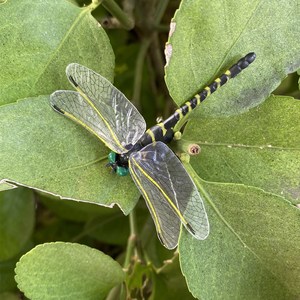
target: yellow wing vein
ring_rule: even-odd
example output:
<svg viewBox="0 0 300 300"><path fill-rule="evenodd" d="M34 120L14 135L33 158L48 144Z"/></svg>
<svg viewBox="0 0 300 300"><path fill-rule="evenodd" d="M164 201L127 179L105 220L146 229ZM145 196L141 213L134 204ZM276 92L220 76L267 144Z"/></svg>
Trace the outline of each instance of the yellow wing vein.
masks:
<svg viewBox="0 0 300 300"><path fill-rule="evenodd" d="M131 166L131 162L129 159L129 167L132 171L131 173L139 187L142 192L143 196L147 202L153 214L154 218L154 220L157 226L157 230L159 233L160 234L162 233L161 229L161 225L158 218L155 210L153 205L148 196L148 195L142 185L138 178L134 172L133 168ZM134 159L133 160L134 164L138 166L136 167L139 167Z"/></svg>
<svg viewBox="0 0 300 300"><path fill-rule="evenodd" d="M121 144L119 140L110 126L107 121L102 115L98 109L97 109L93 103L89 98L79 87L80 86L75 86L76 89L80 94L85 101L90 105L103 121L108 129L111 135L118 146L119 148L124 150L125 151L126 151L126 147L125 149Z"/></svg>
<svg viewBox="0 0 300 300"><path fill-rule="evenodd" d="M135 164L147 179L158 188L161 193L165 198L178 216L183 224L187 225L188 223L183 216L179 210L174 204L168 196L160 186L154 181L150 175L146 173L136 161L133 157L132 159Z"/></svg>
<svg viewBox="0 0 300 300"><path fill-rule="evenodd" d="M79 119L77 118L72 114L65 111L61 109L59 110L63 111L64 115L65 115L69 118L75 122L79 124L83 127L89 131L102 141L108 148L110 148L110 144L109 146L106 141L99 136L94 130Z"/></svg>

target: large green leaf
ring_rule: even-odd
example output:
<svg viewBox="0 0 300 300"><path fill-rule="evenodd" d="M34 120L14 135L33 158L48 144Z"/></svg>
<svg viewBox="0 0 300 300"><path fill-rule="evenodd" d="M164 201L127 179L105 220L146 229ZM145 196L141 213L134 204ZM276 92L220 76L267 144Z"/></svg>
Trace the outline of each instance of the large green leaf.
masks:
<svg viewBox="0 0 300 300"><path fill-rule="evenodd" d="M83 64L101 72L105 76L112 80L114 61L114 56L108 39L104 31L90 14L91 7L80 8L67 1L57 0L32 1L26 0L18 1L8 0L0 5L0 26L2 30L0 41L1 61L0 84L1 95L0 104L10 103L22 98L48 94L59 88L69 88L64 70L69 63L76 62Z"/></svg>
<svg viewBox="0 0 300 300"><path fill-rule="evenodd" d="M215 76L219 75L239 59L248 53L254 51L257 55L256 61L238 77L209 98L196 113L200 115L230 115L242 112L261 103L280 83L287 73L295 71L300 65L300 53L299 34L300 22L298 1L293 0L273 1L255 1L251 0L241 1L235 0L226 2L217 0L208 1L202 0L183 1L173 20L173 31L166 49L170 60L166 70L166 80L171 96L177 104L181 104L198 90L210 82Z"/></svg>
<svg viewBox="0 0 300 300"><path fill-rule="evenodd" d="M201 146L201 153L191 160L193 167L201 178L209 181L241 183L258 187L298 203L300 198L300 122L300 102L289 97L271 96L265 103L239 116L234 116L230 118L195 118L189 122L184 133L183 140L195 142Z"/></svg>
<svg viewBox="0 0 300 300"><path fill-rule="evenodd" d="M16 280L21 291L32 300L37 299L79 299L89 300L96 299L103 299L112 287L122 282L124 278L124 273L119 264L110 257L101 252L83 245L59 242L57 243L51 243L40 245L36 247L21 258L16 267Z"/></svg>
<svg viewBox="0 0 300 300"><path fill-rule="evenodd" d="M300 211L286 201L282 196L292 202L299 203L299 176L300 162L299 116L300 110L299 102L289 97L271 96L265 103L241 115L228 118L195 118L190 121L185 129L181 146L186 147L192 140L201 146L201 153L191 159L194 170L200 177L210 181L240 183L260 187L266 191L243 185L203 183L196 179L206 202L211 229L209 238L201 243L183 235L180 246L182 269L185 275L190 289L195 296L211 299L230 299L234 297L245 299L289 299L298 296L300 267L297 255L300 237L297 229L300 225ZM187 165L191 173L195 172Z"/></svg>
<svg viewBox="0 0 300 300"><path fill-rule="evenodd" d="M129 177L120 177L115 175L106 165L108 161L107 156L109 151L98 139L87 132L84 128L53 112L49 104L49 99L46 95L41 97L25 99L16 103L3 106L0 110L0 126L1 130L0 141L1 148L0 157L0 177L3 181L25 186L44 191L65 198L85 201L110 206L117 202L126 214L135 206L139 193Z"/></svg>
<svg viewBox="0 0 300 300"><path fill-rule="evenodd" d="M35 219L35 205L32 191L22 188L0 192L0 246L0 261L4 261L13 257L22 250L24 246L28 241L33 231Z"/></svg>
<svg viewBox="0 0 300 300"><path fill-rule="evenodd" d="M22 185L52 193L63 198L80 200L110 206L117 201L126 214L134 207L138 197L138 191L127 187L132 186L130 180L114 176L106 168L108 149L84 130L54 113L49 106L49 100L46 96L17 101L17 103L2 107L0 111L1 119L0 140L1 150L0 159L1 163L0 178L2 182L1 188L5 189L9 187L7 183ZM20 4L16 1L8 1L1 5L0 17L7 26L7 19L16 26L8 26L5 32L6 42L0 45L1 53L5 53L5 60L1 61L1 103L9 103L24 97L50 93L56 89L71 88L65 75L65 68L69 62L78 62L94 69L111 80L113 74L114 56L108 39L104 31L90 14L91 8L87 7L81 9L65 1L24 1ZM52 19L55 14L55 23Z"/></svg>
<svg viewBox="0 0 300 300"><path fill-rule="evenodd" d="M202 193L206 195L206 206L210 220L211 230L209 237L204 241L198 241L194 239L184 231L179 246L181 266L190 290L195 297L206 299L264 299L296 299L299 295L300 270L299 251L300 236L299 232L300 220L300 211L284 199L256 188L241 185L212 183L202 182L196 179L197 184L201 187Z"/></svg>

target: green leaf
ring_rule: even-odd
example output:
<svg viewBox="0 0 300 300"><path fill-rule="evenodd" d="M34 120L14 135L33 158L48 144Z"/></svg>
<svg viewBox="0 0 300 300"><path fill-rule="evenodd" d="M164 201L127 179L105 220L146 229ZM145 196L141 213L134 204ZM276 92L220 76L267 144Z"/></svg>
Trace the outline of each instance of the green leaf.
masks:
<svg viewBox="0 0 300 300"><path fill-rule="evenodd" d="M2 151L0 155L2 184L1 189L9 188L8 184L22 185L54 194L62 198L82 200L107 206L111 206L118 201L126 214L134 207L138 197L138 191L129 187L130 193L124 193L131 184L130 180L117 178L106 169L108 149L100 142L90 135L86 131L57 115L50 109L48 97L38 97L19 101L15 105L3 106L0 112L1 117L0 142ZM2 4L0 15L7 26L7 20L19 26L8 26L5 35L7 42L1 45L1 52L5 53L6 59L1 62L3 71L0 75L0 82L3 98L2 103L8 103L24 97L50 93L59 88L71 88L65 75L65 68L69 62L77 62L89 66L111 80L113 72L114 56L108 39L104 31L90 14L91 8L87 7L81 9L65 1L57 1L36 2L24 1L21 4L12 0ZM21 37L22 43L16 43L17 38ZM55 22L52 21L55 14ZM23 56L18 55L21 51Z"/></svg>
<svg viewBox="0 0 300 300"><path fill-rule="evenodd" d="M208 181L240 183L255 186L284 197L296 203L300 200L300 128L300 102L289 97L271 96L266 102L242 115L229 118L195 118L189 122L184 133L182 142L193 141L201 146L201 154L192 158L191 162L198 175Z"/></svg>
<svg viewBox="0 0 300 300"><path fill-rule="evenodd" d="M0 182L0 192L3 191L11 189L14 189L15 187L14 185L3 182Z"/></svg>
<svg viewBox="0 0 300 300"><path fill-rule="evenodd" d="M18 259L16 259L14 258L9 260L0 262L0 293L7 291L15 290L16 288L16 283L14 279L14 270ZM0 299L6 299L1 297L1 293L0 295Z"/></svg>
<svg viewBox="0 0 300 300"><path fill-rule="evenodd" d="M109 216L108 214L105 215L103 214L96 217L87 222L85 228L85 232L90 236L97 240L108 244L117 245L125 245L128 240L130 236L130 232L129 219L123 215L120 211L115 211L109 210L112 211ZM138 234L141 243L145 242L146 243L152 246L156 245L157 238L156 233L153 222L151 218L148 210L143 199L135 207L134 215L135 215L136 228L138 229ZM147 224L148 218L151 223L151 227ZM147 251L145 248L147 245L143 244L143 248ZM147 254L148 256L154 253L151 250L151 254ZM153 265L153 261L151 257L151 261ZM160 242L157 243L161 246ZM167 253L169 254L169 250Z"/></svg>
<svg viewBox="0 0 300 300"><path fill-rule="evenodd" d="M195 297L203 299L271 299L295 299L299 296L300 280L299 242L300 211L283 198L263 191L259 189L242 185L224 184L201 182L196 178L197 186L202 186L201 191L205 196L207 209L211 227L210 235L205 241L197 241L183 230L179 247L181 266L190 290Z"/></svg>
<svg viewBox="0 0 300 300"><path fill-rule="evenodd" d="M0 293L10 291L18 290L17 289L17 284L14 278L15 274L14 270L16 266L16 264L19 260L22 255L28 251L33 247L32 241L30 239L18 254L13 257L9 259L4 261L0 261ZM1 296L3 295L0 294L0 299L6 299Z"/></svg>
<svg viewBox="0 0 300 300"><path fill-rule="evenodd" d="M35 206L32 191L23 188L19 188L0 192L0 246L0 261L8 260L13 257L22 250L22 249L28 241L32 234L35 220Z"/></svg>
<svg viewBox="0 0 300 300"><path fill-rule="evenodd" d="M79 299L89 300L96 299L103 299L112 287L123 282L124 274L120 265L111 258L101 252L83 245L59 242L57 243L51 243L40 245L36 247L21 258L16 267L16 279L19 289L23 291L27 297L33 300L36 299Z"/></svg>
<svg viewBox="0 0 300 300"><path fill-rule="evenodd" d="M229 118L207 118L213 116L228 116L247 111L261 103L280 83L287 74L296 70L300 64L298 30L300 23L296 1L282 1L275 4L267 1L222 2L213 0L209 2L199 1L183 1L174 18L170 40L166 49L170 60L166 70L166 79L171 95L177 104L181 104L247 53L253 51L258 55L256 61L240 75L205 101L193 115L193 120L186 126L183 138L178 144L181 149L194 141L201 145L201 153L190 160L199 177L210 181L242 183L259 187L265 190L243 185L200 182L199 178L194 177L206 203L211 229L210 235L206 241L197 241L183 230L179 247L181 266L190 290L194 296L203 299L291 299L299 297L299 261L297 257L299 245L299 211L287 201L299 202L299 115L299 103L290 98L272 97L265 103L243 115Z"/></svg>
<svg viewBox="0 0 300 300"><path fill-rule="evenodd" d="M97 240L107 244L116 245L126 245L126 243L130 234L128 218L119 212L118 212L113 215L108 216L104 216L91 219L85 226L85 232L90 236Z"/></svg>
<svg viewBox="0 0 300 300"><path fill-rule="evenodd" d="M129 213L133 208L139 198L139 194L129 176L125 178L117 176L106 167L108 150L98 139L87 132L84 128L57 114L50 108L48 96L39 97L26 99L13 104L3 106L0 110L0 126L1 130L0 141L1 148L0 157L0 177L6 182L25 186L60 196L62 198L74 199L109 206L117 203L125 213Z"/></svg>
<svg viewBox="0 0 300 300"><path fill-rule="evenodd" d="M114 56L107 37L104 31L90 14L91 7L80 8L66 1L56 0L32 1L25 0L21 1L7 1L1 4L0 17L0 26L2 30L0 49L2 54L0 80L0 87L1 93L0 104L10 103L22 98L48 94L59 88L71 88L65 75L65 67L72 62L77 62L91 67L97 71L101 71L102 75L111 79L113 75Z"/></svg>
<svg viewBox="0 0 300 300"><path fill-rule="evenodd" d="M116 208L108 208L91 203L83 202L71 201L58 198L50 195L42 194L39 199L49 210L53 212L58 216L63 219L77 222L84 222L88 221L92 218L97 217L109 217L115 214L120 212L119 208L115 207Z"/></svg>
<svg viewBox="0 0 300 300"><path fill-rule="evenodd" d="M166 70L166 80L171 96L177 104L181 104L216 77L221 74L234 63L249 52L255 52L257 56L255 62L240 75L208 99L197 111L196 115L228 115L237 114L257 105L263 101L280 83L287 73L295 71L300 65L300 45L298 41L300 24L299 11L299 5L297 1L291 0L286 0L274 2L270 1L217 1L192 0L181 2L181 6L176 13L172 25L173 30L166 49L170 60Z"/></svg>

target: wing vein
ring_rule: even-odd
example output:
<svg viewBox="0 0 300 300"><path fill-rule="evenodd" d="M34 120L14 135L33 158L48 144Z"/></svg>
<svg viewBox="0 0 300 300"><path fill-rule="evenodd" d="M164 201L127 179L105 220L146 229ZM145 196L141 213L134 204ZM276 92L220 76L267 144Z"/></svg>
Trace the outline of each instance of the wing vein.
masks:
<svg viewBox="0 0 300 300"><path fill-rule="evenodd" d="M76 89L82 97L94 110L100 118L101 118L108 129L112 137L116 143L123 151L126 150L122 145L116 135L107 121L96 107L86 94L77 86Z"/></svg>
<svg viewBox="0 0 300 300"><path fill-rule="evenodd" d="M148 180L155 186L156 186L161 193L178 216L180 219L182 223L186 224L188 223L183 216L179 210L174 204L169 197L165 192L159 185L156 181L154 181L150 175L138 164L134 158L132 158L132 160L139 169Z"/></svg>
<svg viewBox="0 0 300 300"><path fill-rule="evenodd" d="M154 218L154 222L155 222L157 226L157 230L161 235L161 226L160 222L153 205L149 198L149 197L142 185L140 181L133 170L133 169L131 166L131 161L129 161L129 167L132 171L131 173L139 187L141 192L142 192L143 196L147 202L153 214ZM138 167L139 167L136 162L137 161L133 160L134 164Z"/></svg>

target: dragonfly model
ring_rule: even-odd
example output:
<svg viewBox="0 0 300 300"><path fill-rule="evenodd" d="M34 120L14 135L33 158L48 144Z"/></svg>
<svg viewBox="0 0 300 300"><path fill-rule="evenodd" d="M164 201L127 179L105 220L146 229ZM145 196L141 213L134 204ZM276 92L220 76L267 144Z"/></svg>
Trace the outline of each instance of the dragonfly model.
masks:
<svg viewBox="0 0 300 300"><path fill-rule="evenodd" d="M56 91L50 96L50 104L54 110L78 123L100 139L112 151L109 155L109 164L118 175L125 175L129 172L132 178L145 200L154 221L159 239L166 248L172 249L177 246L182 223L189 233L197 239L203 240L209 235L209 223L203 202L195 184L179 159L167 145L174 137L174 127L186 116L203 102L206 98L229 80L237 75L256 59L255 53L249 53L230 68L218 78L175 111L170 117L147 130L145 120L132 103L115 87L105 78L93 71L81 65L74 63L68 65L66 71L67 77L77 91L62 90Z"/></svg>

